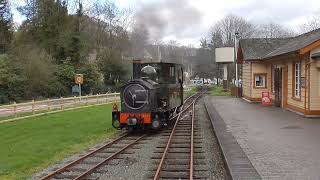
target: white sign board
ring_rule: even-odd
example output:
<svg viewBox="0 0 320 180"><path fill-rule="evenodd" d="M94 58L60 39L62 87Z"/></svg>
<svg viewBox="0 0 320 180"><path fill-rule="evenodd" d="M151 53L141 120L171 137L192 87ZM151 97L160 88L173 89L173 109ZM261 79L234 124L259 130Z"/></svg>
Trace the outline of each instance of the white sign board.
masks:
<svg viewBox="0 0 320 180"><path fill-rule="evenodd" d="M215 59L217 63L233 63L234 61L234 48L232 47L224 47L222 48L216 48L215 51Z"/></svg>

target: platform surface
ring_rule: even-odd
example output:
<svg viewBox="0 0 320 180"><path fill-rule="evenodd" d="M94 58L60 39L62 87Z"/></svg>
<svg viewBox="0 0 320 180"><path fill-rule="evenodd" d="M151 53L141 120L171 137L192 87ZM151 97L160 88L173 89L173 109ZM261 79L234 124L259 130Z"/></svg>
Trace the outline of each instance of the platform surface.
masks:
<svg viewBox="0 0 320 180"><path fill-rule="evenodd" d="M211 100L205 99L205 105L206 109L211 121L212 125L223 155L225 163L227 167L231 179L236 180L260 180L261 178L249 159L236 140L232 133L228 131L226 124L210 101Z"/></svg>
<svg viewBox="0 0 320 180"><path fill-rule="evenodd" d="M320 180L320 119L308 119L289 111L274 107L265 107L260 104L252 104L238 98L224 97L208 97L207 102L216 109L226 126L226 131L231 133L261 177L262 179L287 180Z"/></svg>

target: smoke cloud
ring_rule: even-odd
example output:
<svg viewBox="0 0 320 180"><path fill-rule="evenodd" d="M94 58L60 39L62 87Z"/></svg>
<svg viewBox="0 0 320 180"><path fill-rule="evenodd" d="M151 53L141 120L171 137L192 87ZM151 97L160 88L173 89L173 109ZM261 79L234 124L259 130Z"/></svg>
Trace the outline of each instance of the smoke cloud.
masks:
<svg viewBox="0 0 320 180"><path fill-rule="evenodd" d="M194 31L197 26L201 25L202 17L202 13L198 9L194 7L190 4L189 0L165 0L161 1L142 4L138 7L134 17L135 21L135 26L142 26L146 27L149 33L149 38L154 41L160 40L169 35L173 35L179 38L183 37L191 31Z"/></svg>

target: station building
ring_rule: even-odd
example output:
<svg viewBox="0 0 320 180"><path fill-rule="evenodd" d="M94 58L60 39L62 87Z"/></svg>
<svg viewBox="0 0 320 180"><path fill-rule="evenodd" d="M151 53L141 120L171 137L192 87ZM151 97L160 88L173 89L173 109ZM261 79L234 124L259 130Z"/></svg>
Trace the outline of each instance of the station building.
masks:
<svg viewBox="0 0 320 180"><path fill-rule="evenodd" d="M252 102L261 102L262 92L269 92L272 102L276 106L281 107L298 113L308 117L315 116L320 116L320 28L313 31L293 37L287 38L265 38L241 39L239 42L239 47L237 51L237 63L241 64L242 91L242 95L245 100Z"/></svg>

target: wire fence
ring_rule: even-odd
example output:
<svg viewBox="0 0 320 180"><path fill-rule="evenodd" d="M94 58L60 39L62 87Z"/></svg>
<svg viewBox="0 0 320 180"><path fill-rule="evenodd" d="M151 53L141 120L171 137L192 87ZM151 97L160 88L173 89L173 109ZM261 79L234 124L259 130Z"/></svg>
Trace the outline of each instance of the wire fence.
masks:
<svg viewBox="0 0 320 180"><path fill-rule="evenodd" d="M19 119L50 113L84 107L101 104L105 104L112 103L119 100L120 94L118 93L108 93L106 94L102 94L86 96L76 97L63 98L51 99L36 101L32 100L31 102L23 103L15 103L8 105L4 105L0 106L0 123L17 120Z"/></svg>

